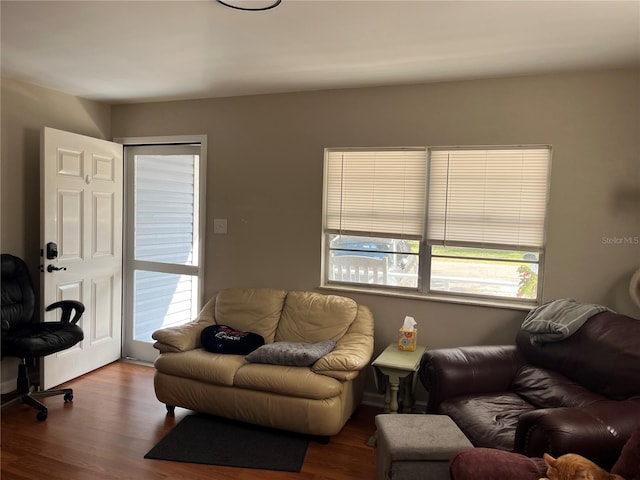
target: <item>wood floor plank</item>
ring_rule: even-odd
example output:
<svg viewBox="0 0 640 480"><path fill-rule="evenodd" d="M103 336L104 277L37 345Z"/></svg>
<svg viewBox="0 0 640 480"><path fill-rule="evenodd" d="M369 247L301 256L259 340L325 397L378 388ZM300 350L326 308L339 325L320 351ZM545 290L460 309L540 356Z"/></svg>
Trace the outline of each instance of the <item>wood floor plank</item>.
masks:
<svg viewBox="0 0 640 480"><path fill-rule="evenodd" d="M1 480L125 480L169 480L178 479L201 480L366 480L375 478L375 451L365 443L375 431L374 416L382 411L376 407L361 406L346 425L342 432L325 445L317 442L310 442L301 473L294 473L202 465L146 459L144 455L178 423L190 411L176 407L175 416L167 416L164 405L157 401L153 389L153 367L127 362L116 362L65 384L74 389L74 402L65 404L62 397L51 397L44 400L49 410L48 420L40 423L35 418L35 410L19 404L8 407L2 411L0 439Z"/></svg>

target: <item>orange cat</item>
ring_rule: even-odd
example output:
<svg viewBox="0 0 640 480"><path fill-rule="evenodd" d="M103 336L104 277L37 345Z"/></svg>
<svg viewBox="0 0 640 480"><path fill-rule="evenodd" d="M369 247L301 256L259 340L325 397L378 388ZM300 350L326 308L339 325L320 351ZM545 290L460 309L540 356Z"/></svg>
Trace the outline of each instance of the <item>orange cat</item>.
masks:
<svg viewBox="0 0 640 480"><path fill-rule="evenodd" d="M584 457L576 454L566 454L561 456L556 459L550 455L545 453L544 458L547 467L547 474L548 478L543 478L539 480L626 480L618 475L608 473L597 465Z"/></svg>

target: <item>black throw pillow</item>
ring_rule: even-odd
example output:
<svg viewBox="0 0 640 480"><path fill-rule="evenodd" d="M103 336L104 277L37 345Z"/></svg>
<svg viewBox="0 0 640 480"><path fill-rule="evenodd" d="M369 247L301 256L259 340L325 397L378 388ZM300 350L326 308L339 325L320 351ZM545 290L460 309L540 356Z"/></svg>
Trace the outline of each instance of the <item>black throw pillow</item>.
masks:
<svg viewBox="0 0 640 480"><path fill-rule="evenodd" d="M226 325L213 325L205 327L201 333L201 345L208 351L216 353L247 355L265 343L263 337L257 333L237 331Z"/></svg>

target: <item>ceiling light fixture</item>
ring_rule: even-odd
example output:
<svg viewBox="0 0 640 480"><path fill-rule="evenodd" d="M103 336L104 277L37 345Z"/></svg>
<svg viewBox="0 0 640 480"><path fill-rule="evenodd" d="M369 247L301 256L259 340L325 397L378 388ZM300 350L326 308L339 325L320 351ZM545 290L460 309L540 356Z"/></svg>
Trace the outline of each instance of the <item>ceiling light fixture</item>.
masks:
<svg viewBox="0 0 640 480"><path fill-rule="evenodd" d="M274 0L276 1L271 0L266 6L258 7L248 7L240 5L238 2L231 3L231 2L220 0L216 0L221 4L227 7L239 10L246 11L263 11L272 9L276 7L280 4L282 0ZM252 3L255 3L255 1L251 2ZM243 2L246 3L250 3L250 2ZM266 3L264 2L258 2L261 3Z"/></svg>

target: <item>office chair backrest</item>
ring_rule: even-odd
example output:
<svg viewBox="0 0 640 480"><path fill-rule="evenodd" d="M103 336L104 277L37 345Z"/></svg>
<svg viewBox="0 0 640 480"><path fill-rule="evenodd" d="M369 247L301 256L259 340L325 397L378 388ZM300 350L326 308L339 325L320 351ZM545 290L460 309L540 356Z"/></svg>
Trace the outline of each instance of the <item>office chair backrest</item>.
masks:
<svg viewBox="0 0 640 480"><path fill-rule="evenodd" d="M26 265L23 260L15 256L8 254L1 254L1 327L3 332L7 331L21 324L33 322L36 299L33 284Z"/></svg>

